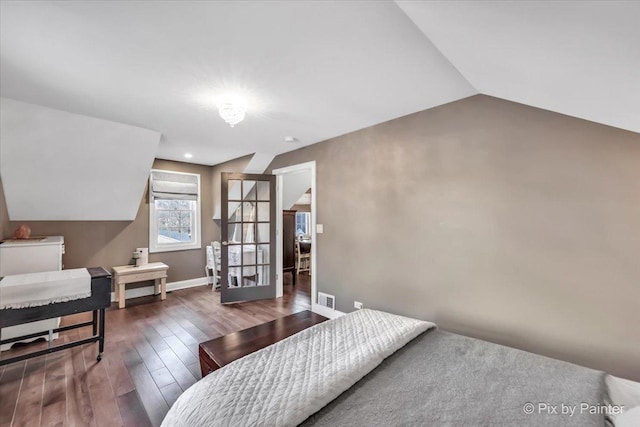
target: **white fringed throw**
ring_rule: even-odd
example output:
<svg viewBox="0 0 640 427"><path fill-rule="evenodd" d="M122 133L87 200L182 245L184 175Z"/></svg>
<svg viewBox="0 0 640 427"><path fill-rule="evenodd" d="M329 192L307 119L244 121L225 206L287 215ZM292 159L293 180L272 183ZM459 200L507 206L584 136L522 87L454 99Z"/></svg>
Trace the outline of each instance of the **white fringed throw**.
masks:
<svg viewBox="0 0 640 427"><path fill-rule="evenodd" d="M0 309L18 309L70 301L91 296L91 277L86 268L15 275L7 276L0 280Z"/></svg>

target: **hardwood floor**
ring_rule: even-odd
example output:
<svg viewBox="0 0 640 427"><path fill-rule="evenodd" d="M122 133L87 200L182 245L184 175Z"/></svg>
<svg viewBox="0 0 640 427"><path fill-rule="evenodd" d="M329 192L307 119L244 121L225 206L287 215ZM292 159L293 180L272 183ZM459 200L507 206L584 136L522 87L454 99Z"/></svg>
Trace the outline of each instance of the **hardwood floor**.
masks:
<svg viewBox="0 0 640 427"><path fill-rule="evenodd" d="M107 310L105 352L101 362L96 362L97 344L91 344L0 367L0 426L156 426L160 424L169 408L182 392L199 379L198 343L263 323L293 313L310 309L310 276L300 274L295 287L290 286L290 275L285 275L284 298L227 305L220 305L220 292L212 292L210 287L203 286L171 292L165 301L160 301L159 297L144 297L128 300L126 309L119 310L116 303ZM90 326L62 333L57 343L91 335ZM3 352L3 357L46 347L45 343L37 342ZM63 325L90 319L90 313L62 318Z"/></svg>

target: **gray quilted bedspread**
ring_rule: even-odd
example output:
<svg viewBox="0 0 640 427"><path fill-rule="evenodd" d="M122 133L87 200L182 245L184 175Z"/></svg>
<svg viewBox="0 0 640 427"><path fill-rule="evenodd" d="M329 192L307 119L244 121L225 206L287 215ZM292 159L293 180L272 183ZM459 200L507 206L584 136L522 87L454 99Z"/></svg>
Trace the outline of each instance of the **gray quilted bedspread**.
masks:
<svg viewBox="0 0 640 427"><path fill-rule="evenodd" d="M162 424L166 427L227 426L295 426L330 402L376 367L387 357L435 324L377 311L364 309L306 329L284 340L237 360L207 376L184 392L171 408Z"/></svg>
<svg viewBox="0 0 640 427"><path fill-rule="evenodd" d="M604 400L604 374L587 368L479 340L437 330L429 330L388 358L374 370L328 405L305 421L303 426L565 426L588 427L605 425L604 417L598 407Z"/></svg>

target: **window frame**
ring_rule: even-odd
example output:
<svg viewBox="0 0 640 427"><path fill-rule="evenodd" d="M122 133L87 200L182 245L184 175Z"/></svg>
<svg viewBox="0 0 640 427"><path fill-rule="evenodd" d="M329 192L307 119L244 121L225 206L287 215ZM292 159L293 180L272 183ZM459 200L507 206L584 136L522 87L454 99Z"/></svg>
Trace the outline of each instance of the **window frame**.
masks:
<svg viewBox="0 0 640 427"><path fill-rule="evenodd" d="M303 214L305 218L304 222L305 224L306 232L302 234L306 236L311 235L311 214L310 212L302 211L298 211L297 210L295 220L296 218L295 225L295 233L297 237L299 235L297 234L298 226L297 228L298 222L298 214Z"/></svg>
<svg viewBox="0 0 640 427"><path fill-rule="evenodd" d="M149 253L157 253L178 251L200 249L202 248L201 239L201 185L200 174L167 170L152 169L149 178L149 187L148 191L149 203ZM152 194L153 178L153 172L157 172L166 174L187 175L196 177L197 181L197 197L195 201L195 210L189 210L194 213L192 220L192 232L193 240L190 242L184 242L168 243L162 244L158 243L158 215L159 210L156 209L156 201ZM172 200L159 198L158 200Z"/></svg>

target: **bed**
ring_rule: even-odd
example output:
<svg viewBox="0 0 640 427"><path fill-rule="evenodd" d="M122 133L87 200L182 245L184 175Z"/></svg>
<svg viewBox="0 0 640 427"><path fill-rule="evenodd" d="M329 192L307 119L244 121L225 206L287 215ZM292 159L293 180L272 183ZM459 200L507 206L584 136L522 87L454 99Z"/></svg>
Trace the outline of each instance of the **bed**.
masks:
<svg viewBox="0 0 640 427"><path fill-rule="evenodd" d="M313 426L466 425L509 426L605 426L624 410L609 400L606 373L487 342L439 330L434 324L374 310L359 310L345 316L314 326L277 343L235 361L194 384L172 406L162 426L217 425Z"/></svg>

